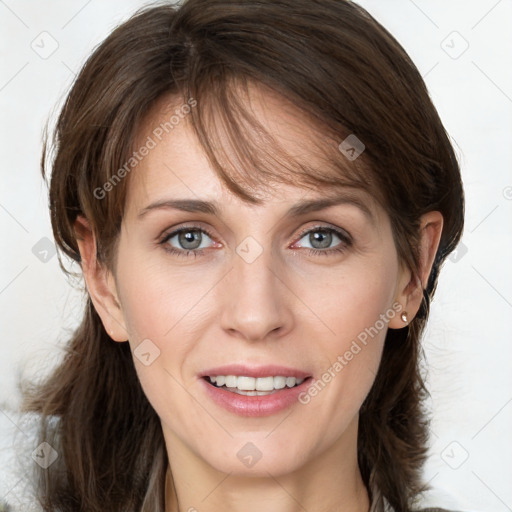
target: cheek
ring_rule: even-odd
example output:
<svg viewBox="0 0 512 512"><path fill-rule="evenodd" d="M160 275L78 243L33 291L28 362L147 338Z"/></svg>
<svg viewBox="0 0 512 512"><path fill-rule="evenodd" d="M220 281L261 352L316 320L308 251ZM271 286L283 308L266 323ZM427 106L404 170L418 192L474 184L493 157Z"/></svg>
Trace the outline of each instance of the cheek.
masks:
<svg viewBox="0 0 512 512"><path fill-rule="evenodd" d="M150 255L133 251L129 253L126 250L124 259L120 257L117 271L119 284L119 292L125 320L131 343L135 344L146 338L150 338L159 346L165 344L181 326L184 321L191 335L195 326L199 325L202 313L201 300L215 284L215 277L213 273L203 272L200 279L193 265L183 267L168 265L163 255ZM120 255L124 253L120 245Z"/></svg>
<svg viewBox="0 0 512 512"><path fill-rule="evenodd" d="M308 337L314 340L314 353L310 355L318 360L319 366L317 381L301 398L301 402L312 410L314 416L329 426L325 434L334 438L358 411L372 385L379 366L389 321L396 315L392 306L395 295L398 272L398 263L391 250L383 257L365 260L357 260L340 267L338 272L331 270L328 274L319 272L304 279L298 292L305 303L309 304L317 320L303 323L302 328L308 330Z"/></svg>
<svg viewBox="0 0 512 512"><path fill-rule="evenodd" d="M187 360L201 334L197 330L201 324L201 298L209 289L208 283L194 279L192 271L186 272L171 271L160 263L154 263L133 251L119 260L117 271L120 297L137 375L147 398L159 416L169 418L177 431L183 429L182 436L187 435L183 425L201 424L198 411L190 407L190 396L184 387L183 363ZM150 357L143 357L148 352ZM172 415L168 412L172 409Z"/></svg>
<svg viewBox="0 0 512 512"><path fill-rule="evenodd" d="M160 256L153 260L142 252L124 250L121 242L117 271L119 293L123 309L123 314L136 369L141 385L147 397L157 412L165 411L168 406L169 395L173 397L173 403L179 404L187 404L190 398L181 385L187 380L185 363L194 352L198 340L204 336L203 329L206 321L210 316L212 306L208 300L208 293L219 279L213 272L201 272L201 279L193 266L177 268L165 264L165 259ZM192 420L193 413L184 405L183 409L189 418L180 418L180 406L175 410L173 418L178 425ZM149 352L150 356L140 357Z"/></svg>
<svg viewBox="0 0 512 512"><path fill-rule="evenodd" d="M382 314L390 311L395 296L398 273L398 263L391 252L377 257L369 258L350 258L346 263L327 269L318 268L299 279L294 290L311 312L311 318L316 317L316 326L323 335L317 337L318 343L324 343L326 347L341 349L351 340L375 324ZM381 321L376 328L382 330ZM327 351L332 357L332 350Z"/></svg>

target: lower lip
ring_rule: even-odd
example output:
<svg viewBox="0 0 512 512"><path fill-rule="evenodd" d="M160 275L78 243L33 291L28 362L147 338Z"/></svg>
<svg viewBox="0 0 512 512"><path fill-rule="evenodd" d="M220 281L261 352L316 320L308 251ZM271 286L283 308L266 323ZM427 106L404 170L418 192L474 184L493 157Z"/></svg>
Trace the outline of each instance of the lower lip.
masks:
<svg viewBox="0 0 512 512"><path fill-rule="evenodd" d="M275 414L285 409L298 402L298 397L307 387L313 379L309 378L305 379L301 384L292 388L285 388L269 395L257 396L252 396L240 395L215 386L211 384L205 379L201 378L204 387L208 395L219 405L230 412L234 413L241 416L252 417L260 417Z"/></svg>

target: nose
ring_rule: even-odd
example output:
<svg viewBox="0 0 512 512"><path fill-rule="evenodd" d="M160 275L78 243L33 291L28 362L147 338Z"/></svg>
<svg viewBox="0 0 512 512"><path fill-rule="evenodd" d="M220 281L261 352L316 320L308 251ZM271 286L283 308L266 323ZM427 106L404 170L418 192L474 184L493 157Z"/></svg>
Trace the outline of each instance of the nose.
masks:
<svg viewBox="0 0 512 512"><path fill-rule="evenodd" d="M225 298L222 302L221 327L231 335L250 341L256 341L280 337L290 331L293 325L292 305L293 299L293 294L287 285L282 266L273 261L270 249L264 249L253 262L242 252L234 254L233 267L226 277L223 284L223 293Z"/></svg>

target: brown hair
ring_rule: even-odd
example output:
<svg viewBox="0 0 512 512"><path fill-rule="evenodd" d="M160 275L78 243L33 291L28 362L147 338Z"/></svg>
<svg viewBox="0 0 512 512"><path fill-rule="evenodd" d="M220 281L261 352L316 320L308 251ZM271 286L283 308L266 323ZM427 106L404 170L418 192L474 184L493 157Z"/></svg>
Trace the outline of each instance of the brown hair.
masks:
<svg viewBox="0 0 512 512"><path fill-rule="evenodd" d="M167 95L196 103L189 116L199 140L220 178L233 193L250 202L259 202L251 192L253 184L263 185L273 179L302 185L341 184L367 188L384 206L389 215L400 260L416 273L418 265L419 216L438 209L445 219L442 237L420 311L407 328L387 331L382 361L373 386L360 411L358 446L360 471L367 487L377 488L397 512L407 511L422 486L419 472L426 455L427 422L422 405L426 392L420 369L421 351L420 340L441 265L460 239L463 223L463 192L458 164L452 147L419 73L399 43L359 5L345 0L187 0L180 8L164 4L143 9L118 28L96 49L79 74L61 112L53 138L43 156L43 176L51 166L49 201L54 236L61 251L77 263L81 261L73 226L78 214L83 214L91 224L97 243L98 260L113 269L129 176L118 181L102 199L97 195L131 156L141 125L155 102ZM164 511L164 477L168 462L159 418L145 397L137 377L128 343L113 343L88 297L83 320L69 341L65 358L44 382L25 384L24 410L41 414L40 438L55 447L60 456L46 471L38 468L37 495L46 511ZM312 121L312 138L327 166L322 170L290 157L244 108L239 93L254 82L287 98ZM366 145L359 159L350 162L338 149L338 144L352 132ZM218 143L221 129L229 142L223 146Z"/></svg>

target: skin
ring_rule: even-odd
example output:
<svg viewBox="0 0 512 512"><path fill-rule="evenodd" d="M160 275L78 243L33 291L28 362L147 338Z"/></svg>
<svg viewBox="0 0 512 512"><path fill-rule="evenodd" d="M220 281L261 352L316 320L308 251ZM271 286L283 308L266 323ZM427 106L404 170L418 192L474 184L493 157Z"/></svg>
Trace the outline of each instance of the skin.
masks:
<svg viewBox="0 0 512 512"><path fill-rule="evenodd" d="M420 282L399 262L387 213L364 190L356 193L373 215L372 221L357 205L346 203L294 218L284 214L296 202L324 197L327 191L277 184L265 193L264 204L254 206L236 197L218 180L185 119L147 155L130 177L127 206L122 225L115 272L101 267L96 260L95 239L86 220L79 216L76 225L83 270L89 293L107 331L116 342L129 342L133 350L145 339L150 339L161 353L148 367L133 357L142 388L161 419L170 464L166 492L166 512L187 511L192 507L199 512L254 512L263 509L276 512L368 511L370 502L357 465L358 411L372 384L380 362L387 327L381 330L307 405L296 403L282 412L259 418L240 417L217 406L205 393L197 373L227 363L278 364L299 368L319 379L360 333L398 302L412 319L418 310L442 231L442 215L431 211L421 218ZM308 124L288 102L254 86L247 100L259 121L292 153L315 160L308 141ZM211 232L203 237L203 255L176 256L165 251L159 237L191 222ZM173 198L205 199L218 202L221 216L166 209L154 210L138 218L139 212L154 201ZM349 246L333 235L330 248L343 247L343 251L327 254L310 254L313 241L302 231L319 227L343 229L353 240ZM250 264L237 254L236 247L250 235L261 245L262 254ZM142 142L153 127L168 118L168 98L156 105L139 137ZM253 443L263 456L249 469L236 456L245 443ZM389 321L388 328L405 327L398 313ZM176 236L166 243L184 252Z"/></svg>

